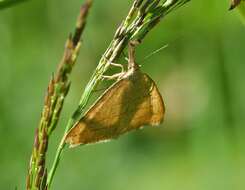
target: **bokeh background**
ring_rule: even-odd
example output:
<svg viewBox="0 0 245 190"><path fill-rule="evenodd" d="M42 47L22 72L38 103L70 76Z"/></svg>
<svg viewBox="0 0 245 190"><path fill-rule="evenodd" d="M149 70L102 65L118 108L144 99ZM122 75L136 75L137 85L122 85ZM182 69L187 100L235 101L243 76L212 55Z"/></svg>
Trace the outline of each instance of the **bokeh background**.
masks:
<svg viewBox="0 0 245 190"><path fill-rule="evenodd" d="M158 128L148 128L122 136L120 139L107 143L87 146L69 150L65 150L52 187L61 190L70 189L77 190L86 189L127 190L136 189L147 190L151 189L186 190L245 190L245 73L245 29L236 11L228 12L229 1L212 0L192 1L187 5L168 15L147 37L137 51L137 60L142 66L142 70L150 75L156 82L163 96L167 108L165 122ZM0 189L25 189L25 179L34 136L34 130L39 122L46 86L62 55L64 44L69 32L73 30L75 21L82 1L78 0L69 1L63 0L44 0L40 1L29 1L7 9L0 10L0 142ZM83 37L83 43L77 64L72 75L72 87L65 103L64 111L56 131L51 139L48 156L49 167L54 155L55 149L62 134L67 120L76 107L80 96L99 59L105 50L113 36L115 30L128 11L132 0L104 0L94 2L85 33ZM145 56L168 43L168 47L148 59L144 60Z"/></svg>

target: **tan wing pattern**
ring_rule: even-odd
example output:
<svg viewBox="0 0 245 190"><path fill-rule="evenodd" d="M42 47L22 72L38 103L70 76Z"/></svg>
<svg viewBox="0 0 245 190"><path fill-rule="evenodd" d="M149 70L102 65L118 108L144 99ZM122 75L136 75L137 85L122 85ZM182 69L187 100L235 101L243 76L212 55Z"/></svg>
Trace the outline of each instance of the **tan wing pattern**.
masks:
<svg viewBox="0 0 245 190"><path fill-rule="evenodd" d="M117 82L108 89L96 102L88 111L80 121L74 125L74 126L68 133L66 137L66 143L70 143L70 147L74 147L79 145L99 142L116 138L122 134L132 130L137 129L145 125L159 125L163 120L165 110L162 98L153 80L148 75L141 73L139 69L137 69L131 74Z"/></svg>

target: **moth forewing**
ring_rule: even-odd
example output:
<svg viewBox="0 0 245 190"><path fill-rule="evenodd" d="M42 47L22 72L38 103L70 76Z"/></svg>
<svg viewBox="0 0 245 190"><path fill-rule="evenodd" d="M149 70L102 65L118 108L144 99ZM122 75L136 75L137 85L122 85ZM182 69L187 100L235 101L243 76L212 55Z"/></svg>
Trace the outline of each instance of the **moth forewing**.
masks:
<svg viewBox="0 0 245 190"><path fill-rule="evenodd" d="M134 51L131 51L131 56L129 56L129 62L128 71L116 82L98 98L98 99L89 109L85 114L71 129L68 133L65 140L71 147L77 146L81 144L90 144L113 139L127 132L140 128L145 125L159 125L163 120L165 109L161 95L155 83L148 75L141 72L137 64L132 60Z"/></svg>

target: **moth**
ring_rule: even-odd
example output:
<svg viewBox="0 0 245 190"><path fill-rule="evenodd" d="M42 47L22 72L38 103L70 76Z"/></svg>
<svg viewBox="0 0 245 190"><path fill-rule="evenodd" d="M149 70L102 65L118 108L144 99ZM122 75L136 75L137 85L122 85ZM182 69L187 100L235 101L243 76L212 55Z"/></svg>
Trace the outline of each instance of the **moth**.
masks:
<svg viewBox="0 0 245 190"><path fill-rule="evenodd" d="M154 126L159 125L163 121L165 110L163 99L154 81L146 74L142 73L135 61L135 47L131 44L129 47L129 51L128 70L119 77L119 80L106 90L88 110L85 114L69 131L66 136L65 141L67 143L72 147L84 144L89 144L114 139L127 132L138 129L146 125Z"/></svg>

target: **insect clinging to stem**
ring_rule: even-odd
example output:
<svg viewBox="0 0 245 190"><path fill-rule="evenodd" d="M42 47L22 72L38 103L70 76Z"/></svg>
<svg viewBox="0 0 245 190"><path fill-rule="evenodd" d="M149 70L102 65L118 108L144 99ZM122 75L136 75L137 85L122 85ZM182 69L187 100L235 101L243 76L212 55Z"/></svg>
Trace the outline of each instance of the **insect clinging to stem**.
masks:
<svg viewBox="0 0 245 190"><path fill-rule="evenodd" d="M154 81L146 74L141 72L140 68L135 61L135 43L131 42L129 43L128 52L129 58L127 71L121 74L116 82L106 90L88 110L85 114L68 132L64 141L72 147L84 144L89 144L114 139L125 133L142 127L145 125L155 126L161 124L164 118L165 108L162 97Z"/></svg>

